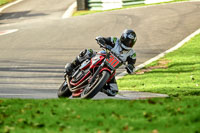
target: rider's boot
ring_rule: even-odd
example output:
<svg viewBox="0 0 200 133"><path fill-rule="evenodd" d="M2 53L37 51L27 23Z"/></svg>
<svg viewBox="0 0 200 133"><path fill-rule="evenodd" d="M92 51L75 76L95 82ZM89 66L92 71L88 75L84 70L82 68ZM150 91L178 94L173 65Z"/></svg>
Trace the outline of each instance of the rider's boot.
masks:
<svg viewBox="0 0 200 133"><path fill-rule="evenodd" d="M67 63L65 67L65 71L67 75L71 75L73 70L76 66L80 65L81 63L78 59L77 57L76 59L71 62L72 63Z"/></svg>
<svg viewBox="0 0 200 133"><path fill-rule="evenodd" d="M113 79L103 87L102 92L103 92L109 96L113 96L117 95L118 92L118 88L115 77L113 77Z"/></svg>

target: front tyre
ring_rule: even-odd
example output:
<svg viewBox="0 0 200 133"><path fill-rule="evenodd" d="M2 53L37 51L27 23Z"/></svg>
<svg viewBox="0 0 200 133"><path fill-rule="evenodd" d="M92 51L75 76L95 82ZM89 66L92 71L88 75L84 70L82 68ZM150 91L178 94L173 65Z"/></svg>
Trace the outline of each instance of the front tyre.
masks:
<svg viewBox="0 0 200 133"><path fill-rule="evenodd" d="M83 91L81 94L81 98L87 98L85 99L93 98L103 87L106 83L110 76L110 73L107 71L102 71L104 72L100 73L92 84L87 86Z"/></svg>
<svg viewBox="0 0 200 133"><path fill-rule="evenodd" d="M73 94L72 93L69 89L67 84L65 80L61 85L57 93L57 94L59 98L69 97Z"/></svg>

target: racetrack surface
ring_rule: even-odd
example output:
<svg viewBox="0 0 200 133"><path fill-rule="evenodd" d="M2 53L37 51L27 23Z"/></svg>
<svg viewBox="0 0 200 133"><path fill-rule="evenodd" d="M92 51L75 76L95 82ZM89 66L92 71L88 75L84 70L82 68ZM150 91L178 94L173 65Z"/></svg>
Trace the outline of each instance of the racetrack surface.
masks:
<svg viewBox="0 0 200 133"><path fill-rule="evenodd" d="M0 24L7 24L16 23L27 22L43 20L45 19L45 21L50 21L53 19L60 19L64 13L67 9L75 0L47 0L21 0L23 1L11 7L4 10L2 11L4 12L0 13Z"/></svg>
<svg viewBox="0 0 200 133"><path fill-rule="evenodd" d="M49 14L53 14L50 19L44 15L39 15L39 17L23 17L23 21L22 21L16 17L8 19L9 13L5 18L4 14L11 12L18 12L19 8L21 12L28 11L19 7L19 6L27 2L31 2L31 0L26 0L2 12L4 17L0 16L0 31L11 29L18 29L18 31L14 33L0 36L0 97L19 97L21 98L29 96L33 98L56 98L56 92L63 80L63 69L65 64L73 59L78 55L80 51L86 48L91 48L97 51L100 50L94 39L97 36L115 36L119 37L122 31L127 28L130 28L135 30L137 34L138 40L134 49L137 53L137 65L138 65L144 62L175 45L200 27L200 2L189 2L166 4L161 5L114 11L99 13L83 16L74 17L67 19L61 19L62 13L58 13L60 17L55 17L57 13L53 10L47 13ZM43 14L47 14L46 10L41 10L36 13ZM122 68L118 72L124 71ZM32 10L37 6L35 5Z"/></svg>

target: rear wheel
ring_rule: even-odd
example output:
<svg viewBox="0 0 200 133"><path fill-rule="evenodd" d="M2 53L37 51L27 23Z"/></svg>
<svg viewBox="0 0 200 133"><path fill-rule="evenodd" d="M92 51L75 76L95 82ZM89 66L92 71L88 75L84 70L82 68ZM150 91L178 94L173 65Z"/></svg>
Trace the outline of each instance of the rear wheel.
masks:
<svg viewBox="0 0 200 133"><path fill-rule="evenodd" d="M60 87L57 93L59 98L69 97L73 94L72 93L69 89L67 84L65 80Z"/></svg>
<svg viewBox="0 0 200 133"><path fill-rule="evenodd" d="M104 71L98 75L94 82L86 87L81 94L81 98L93 98L103 87L106 83L110 76L110 73L108 71Z"/></svg>

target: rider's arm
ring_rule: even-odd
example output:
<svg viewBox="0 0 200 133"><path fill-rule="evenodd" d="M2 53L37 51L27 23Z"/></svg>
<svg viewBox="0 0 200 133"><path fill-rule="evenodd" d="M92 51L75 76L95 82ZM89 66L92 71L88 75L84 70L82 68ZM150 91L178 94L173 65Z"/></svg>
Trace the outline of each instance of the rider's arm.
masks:
<svg viewBox="0 0 200 133"><path fill-rule="evenodd" d="M135 52L132 56L128 56L127 60L128 64L126 68L127 72L130 74L132 74L134 71L135 66L134 66L136 62L136 56Z"/></svg>

